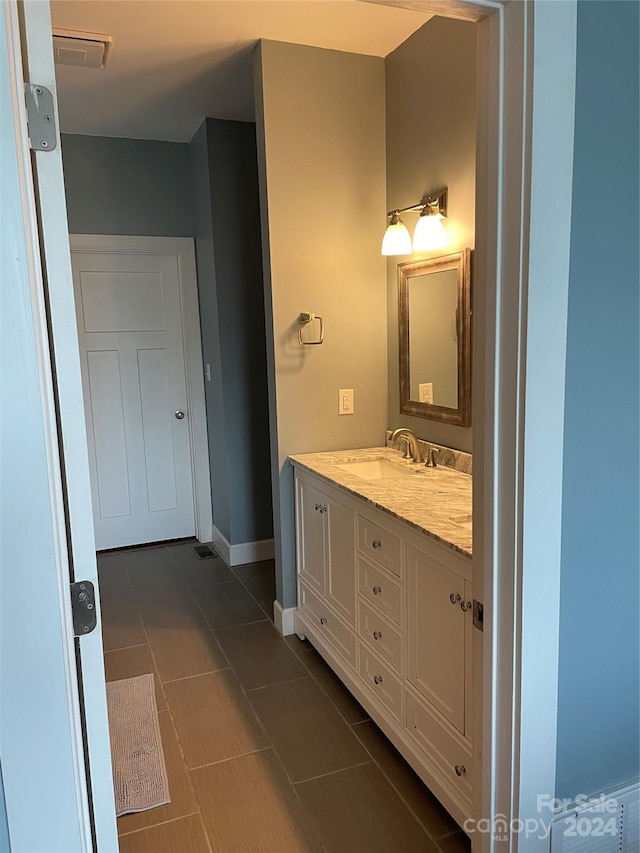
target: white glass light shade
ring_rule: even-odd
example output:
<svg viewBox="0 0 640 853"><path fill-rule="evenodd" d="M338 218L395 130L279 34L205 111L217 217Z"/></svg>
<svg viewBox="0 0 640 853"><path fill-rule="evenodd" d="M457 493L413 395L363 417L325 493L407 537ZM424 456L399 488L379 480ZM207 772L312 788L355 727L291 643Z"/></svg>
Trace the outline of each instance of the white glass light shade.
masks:
<svg viewBox="0 0 640 853"><path fill-rule="evenodd" d="M414 233L413 242L413 247L414 251L426 251L443 248L447 245L447 237L442 222L442 217L438 214L426 214L419 217Z"/></svg>
<svg viewBox="0 0 640 853"><path fill-rule="evenodd" d="M382 245L381 254L386 256L411 254L412 250L411 237L406 227L398 215L394 215L384 234Z"/></svg>

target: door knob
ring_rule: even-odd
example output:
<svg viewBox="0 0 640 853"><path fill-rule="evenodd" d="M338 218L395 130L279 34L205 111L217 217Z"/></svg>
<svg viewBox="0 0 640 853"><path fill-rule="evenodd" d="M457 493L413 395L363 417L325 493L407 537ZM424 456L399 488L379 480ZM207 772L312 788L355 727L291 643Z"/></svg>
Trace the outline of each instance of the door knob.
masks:
<svg viewBox="0 0 640 853"><path fill-rule="evenodd" d="M179 420L180 420L184 419L185 415L186 414L182 411L179 410L175 412L175 418Z"/></svg>

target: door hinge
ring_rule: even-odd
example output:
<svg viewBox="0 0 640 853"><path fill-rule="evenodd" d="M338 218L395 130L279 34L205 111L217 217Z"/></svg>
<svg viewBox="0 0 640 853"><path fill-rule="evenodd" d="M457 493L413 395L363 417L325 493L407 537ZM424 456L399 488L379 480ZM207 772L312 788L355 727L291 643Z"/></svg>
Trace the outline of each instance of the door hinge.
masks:
<svg viewBox="0 0 640 853"><path fill-rule="evenodd" d="M483 631L484 627L484 608L483 604L474 598L473 603L473 624L478 630Z"/></svg>
<svg viewBox="0 0 640 853"><path fill-rule="evenodd" d="M83 637L95 629L97 622L94 585L88 581L80 581L70 584L74 636Z"/></svg>
<svg viewBox="0 0 640 853"><path fill-rule="evenodd" d="M24 83L27 114L28 132L31 149L36 150L50 151L55 149L57 145L57 136L55 120L54 99L51 91L45 86L38 84Z"/></svg>

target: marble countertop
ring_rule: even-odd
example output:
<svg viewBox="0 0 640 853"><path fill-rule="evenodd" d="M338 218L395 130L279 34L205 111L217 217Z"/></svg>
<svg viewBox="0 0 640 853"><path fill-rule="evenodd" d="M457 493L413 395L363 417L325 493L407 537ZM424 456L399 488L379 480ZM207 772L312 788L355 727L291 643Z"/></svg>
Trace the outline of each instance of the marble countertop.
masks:
<svg viewBox="0 0 640 853"><path fill-rule="evenodd" d="M430 468L403 459L397 450L387 447L289 455L291 463L360 498L468 557L472 556L472 476L444 466ZM365 479L339 466L352 462L364 462L377 460L391 462L411 471L411 475L389 478Z"/></svg>

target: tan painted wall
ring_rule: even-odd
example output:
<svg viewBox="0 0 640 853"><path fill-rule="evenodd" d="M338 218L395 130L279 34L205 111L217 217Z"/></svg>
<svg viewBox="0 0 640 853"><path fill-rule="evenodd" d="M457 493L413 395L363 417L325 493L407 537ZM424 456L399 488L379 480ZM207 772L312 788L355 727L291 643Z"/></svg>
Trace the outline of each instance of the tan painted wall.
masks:
<svg viewBox="0 0 640 853"><path fill-rule="evenodd" d="M396 270L398 263L474 247L475 213L476 67L476 27L473 23L436 17L429 21L386 58L387 184L387 209L400 208L416 203L425 194L445 187L449 188L449 215L445 225L450 240L446 250L391 258L387 260L389 391L389 427L408 426L421 438L467 451L472 451L472 429L443 424L436 421L399 414L397 277ZM403 219L412 234L417 214L406 214Z"/></svg>
<svg viewBox="0 0 640 853"><path fill-rule="evenodd" d="M264 40L255 48L256 114L261 191L267 338L274 337L268 346L274 524L278 600L286 607L295 605L295 567L292 470L286 458L290 453L383 445L387 416L387 341L385 263L379 252L385 212L385 117L384 60L377 58ZM324 316L325 344L303 348L297 343L298 316L303 310ZM338 416L338 389L354 388L355 415Z"/></svg>

